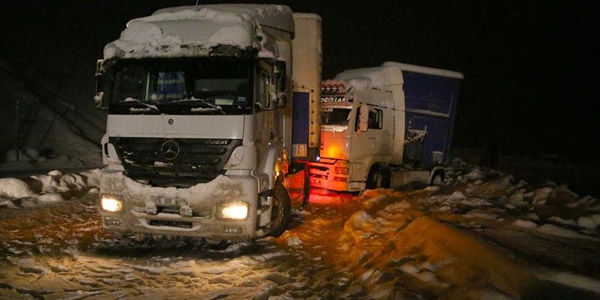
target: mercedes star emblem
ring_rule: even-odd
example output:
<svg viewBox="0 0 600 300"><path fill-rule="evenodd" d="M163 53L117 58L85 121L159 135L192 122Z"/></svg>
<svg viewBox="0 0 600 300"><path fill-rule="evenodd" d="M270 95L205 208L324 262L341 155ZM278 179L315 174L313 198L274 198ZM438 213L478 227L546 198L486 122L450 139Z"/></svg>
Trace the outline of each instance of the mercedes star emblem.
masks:
<svg viewBox="0 0 600 300"><path fill-rule="evenodd" d="M161 146L161 153L164 158L168 160L173 160L178 157L180 150L180 148L178 144L173 140L166 140Z"/></svg>

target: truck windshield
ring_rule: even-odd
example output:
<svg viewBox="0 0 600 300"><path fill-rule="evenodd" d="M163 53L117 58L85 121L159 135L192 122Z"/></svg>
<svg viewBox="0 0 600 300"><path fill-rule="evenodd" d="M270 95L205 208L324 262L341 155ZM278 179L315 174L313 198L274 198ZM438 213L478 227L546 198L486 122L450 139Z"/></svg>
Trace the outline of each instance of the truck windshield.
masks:
<svg viewBox="0 0 600 300"><path fill-rule="evenodd" d="M134 59L120 60L107 68L115 68L109 72L105 72L106 76L112 76L112 85L107 93L109 98L109 112L113 114L244 114L251 113L252 105L252 93L249 82L252 78L252 64L250 59L242 58L209 57L205 58L174 58Z"/></svg>
<svg viewBox="0 0 600 300"><path fill-rule="evenodd" d="M349 121L349 115L352 109L348 108L323 108L321 112L321 125L328 125L347 126Z"/></svg>

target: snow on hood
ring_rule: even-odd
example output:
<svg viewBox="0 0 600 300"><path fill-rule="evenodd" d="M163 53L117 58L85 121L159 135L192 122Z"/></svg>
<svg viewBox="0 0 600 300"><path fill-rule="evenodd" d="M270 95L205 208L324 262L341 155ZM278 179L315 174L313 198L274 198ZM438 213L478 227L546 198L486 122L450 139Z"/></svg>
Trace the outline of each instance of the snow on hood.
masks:
<svg viewBox="0 0 600 300"><path fill-rule="evenodd" d="M244 49L253 47L265 52L262 48L265 43L266 37L262 31L261 25L277 28L292 33L293 29L292 13L290 7L275 5L208 5L204 6L189 6L169 8L156 11L153 15L131 20L119 39L108 44L104 50L104 60L116 56L120 57L135 58L155 56L191 56L208 54L210 48L219 45L227 45L234 46ZM274 56L264 52L262 56Z"/></svg>
<svg viewBox="0 0 600 300"><path fill-rule="evenodd" d="M162 187L151 187L123 176L122 179L125 183L129 191L134 194L155 195L159 195L170 198L183 198L189 200L188 204L192 205L199 203L205 203L217 198L226 197L243 196L243 188L241 182L222 175L207 183L200 183L188 188ZM143 197L143 199L148 199L151 197Z"/></svg>

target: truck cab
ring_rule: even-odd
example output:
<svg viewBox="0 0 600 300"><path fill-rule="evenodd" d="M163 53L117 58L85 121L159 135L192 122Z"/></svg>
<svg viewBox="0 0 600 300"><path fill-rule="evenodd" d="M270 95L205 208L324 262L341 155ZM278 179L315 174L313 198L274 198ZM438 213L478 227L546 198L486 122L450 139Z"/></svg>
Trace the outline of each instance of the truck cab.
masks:
<svg viewBox="0 0 600 300"><path fill-rule="evenodd" d="M444 176L443 164L448 161L455 107L458 93L458 84L463 75L455 72L390 62L378 67L347 70L339 74L332 80L323 81L321 88L321 145L319 160L310 164L309 173L310 183L312 187L337 191L356 192L379 187L387 188L417 181L428 183L438 183Z"/></svg>
<svg viewBox="0 0 600 300"><path fill-rule="evenodd" d="M388 92L379 90L365 91L345 91L343 82L329 81L322 86L321 111L321 145L319 161L311 164L311 186L339 191L347 191L364 190L369 169L374 163L389 164L392 160L394 112L392 94Z"/></svg>
<svg viewBox="0 0 600 300"><path fill-rule="evenodd" d="M97 106L108 111L106 133L102 141L104 167L100 187L103 225L110 231L121 234L133 234L140 239L146 236L184 236L202 238L212 243L244 241L267 235L278 235L285 229L290 216L290 198L283 184L290 162L292 143L289 133L291 129L292 71L293 58L292 41L295 36L294 14L288 6L243 4L218 4L177 7L158 10L153 15L129 21L120 38L106 45L103 58L97 65L98 91L95 99Z"/></svg>

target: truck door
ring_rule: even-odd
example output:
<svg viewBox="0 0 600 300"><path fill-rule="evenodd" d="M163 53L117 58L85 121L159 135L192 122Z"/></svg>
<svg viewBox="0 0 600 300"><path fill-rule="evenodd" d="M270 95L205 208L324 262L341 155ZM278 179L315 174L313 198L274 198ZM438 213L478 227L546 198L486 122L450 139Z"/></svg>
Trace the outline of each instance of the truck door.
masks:
<svg viewBox="0 0 600 300"><path fill-rule="evenodd" d="M382 119L383 113L381 109L370 107L364 103L360 103L357 108L354 125L353 140L351 148L351 157L355 159L363 159L369 156L380 154L382 150L382 143L381 139L382 135Z"/></svg>

